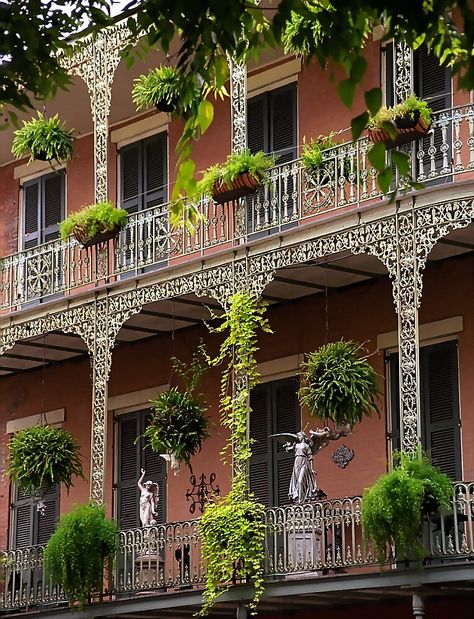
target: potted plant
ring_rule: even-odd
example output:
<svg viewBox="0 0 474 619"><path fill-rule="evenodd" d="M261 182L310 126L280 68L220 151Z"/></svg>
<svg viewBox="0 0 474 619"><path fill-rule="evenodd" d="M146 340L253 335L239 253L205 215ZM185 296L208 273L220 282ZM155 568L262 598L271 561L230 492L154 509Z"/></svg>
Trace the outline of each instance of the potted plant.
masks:
<svg viewBox="0 0 474 619"><path fill-rule="evenodd" d="M162 65L135 79L135 84L132 91L132 99L138 110L153 107L163 112L183 115L196 105L200 99L200 91L196 82L188 77L184 78L174 67Z"/></svg>
<svg viewBox="0 0 474 619"><path fill-rule="evenodd" d="M398 558L407 559L412 555L418 560L423 559L425 554L420 539L423 517L442 508L450 510L453 492L452 484L449 478L430 463L425 455L418 451L413 454L395 452L393 470L381 476L374 485L364 490L362 504L362 523L366 539L373 541L379 562L383 563L386 557L387 547L394 545Z"/></svg>
<svg viewBox="0 0 474 619"><path fill-rule="evenodd" d="M58 484L64 484L68 491L72 485L72 479L75 475L84 479L78 442L71 433L61 428L47 425L40 425L24 429L14 433L9 443L10 452L7 473L11 480L15 481L23 491L32 494L52 487Z"/></svg>
<svg viewBox="0 0 474 619"><path fill-rule="evenodd" d="M105 242L113 238L125 227L128 214L124 209L118 209L110 202L101 202L99 203L87 206L78 211L71 214L60 224L60 234L62 239L65 240L72 235L81 243L84 248L100 243Z"/></svg>
<svg viewBox="0 0 474 619"><path fill-rule="evenodd" d="M332 132L328 135L321 135L307 142L304 138L301 153L301 160L303 167L309 176L314 179L325 182L329 181L329 174L327 168L327 162L332 161L338 173L340 173L340 163L339 154L336 150L332 159L325 158L324 153L330 149L334 149L339 145L334 139L335 132ZM350 157L346 153L343 163L343 173L346 180L350 179L352 173L357 180L357 174L356 161L351 165ZM325 178L321 178L321 173L323 173Z"/></svg>
<svg viewBox="0 0 474 619"><path fill-rule="evenodd" d="M261 184L266 182L268 178L268 170L275 165L275 157L260 151L254 154L248 149L240 153L233 153L228 156L225 163L212 166L205 172L197 187L197 194L211 196L215 202L220 204L238 199L254 192Z"/></svg>
<svg viewBox="0 0 474 619"><path fill-rule="evenodd" d="M23 121L23 127L15 131L11 150L13 155L18 159L30 153L29 163L35 160L50 161L54 160L61 161L67 161L71 159L73 152L73 142L72 131L68 131L60 120L57 114L48 119L38 110L37 117L27 121Z"/></svg>
<svg viewBox="0 0 474 619"><path fill-rule="evenodd" d="M378 390L377 385L377 374L366 358L360 356L363 346L354 342L341 340L337 342L330 343L307 355L306 360L302 363L300 372L302 383L299 393L300 402L307 407L311 415L322 420L330 419L337 426L352 426L361 421L364 416L370 416L374 411L379 414L377 403Z"/></svg>
<svg viewBox="0 0 474 619"><path fill-rule="evenodd" d="M249 606L254 611L263 591L263 574L265 529L263 504L256 502L251 495L246 496L232 490L228 496L208 504L199 522L198 528L201 541L201 553L206 566L206 588L203 594L203 606L199 614L203 616L208 614L210 608L215 602L217 597L229 589L230 583L237 579L250 581L254 588L254 597Z"/></svg>
<svg viewBox="0 0 474 619"><path fill-rule="evenodd" d="M44 553L44 561L47 577L51 579L53 586L60 586L64 591L71 605L78 604L82 609L94 593L101 596L104 576L104 568L113 561L117 546L118 527L114 520L105 518L105 507L94 504L76 505L71 512L62 516L59 525L47 544Z"/></svg>
<svg viewBox="0 0 474 619"><path fill-rule="evenodd" d="M432 110L425 101L419 99L416 95L412 94L403 102L391 108L381 107L375 116L372 117L367 125L369 137L373 143L383 142L389 148L393 148L417 139L426 135L431 126Z"/></svg>
<svg viewBox="0 0 474 619"><path fill-rule="evenodd" d="M204 404L202 395L196 392L201 376L207 366L207 358L202 342L193 356L190 366L175 358L171 359L174 370L184 384L184 388L173 387L168 391L161 393L158 398L152 401L153 412L144 434L152 450L161 455L165 454L170 457L172 470L177 474L181 463L185 463L192 471L190 461L193 456L200 451L204 440L209 436L208 425L208 418L205 414L207 408Z"/></svg>

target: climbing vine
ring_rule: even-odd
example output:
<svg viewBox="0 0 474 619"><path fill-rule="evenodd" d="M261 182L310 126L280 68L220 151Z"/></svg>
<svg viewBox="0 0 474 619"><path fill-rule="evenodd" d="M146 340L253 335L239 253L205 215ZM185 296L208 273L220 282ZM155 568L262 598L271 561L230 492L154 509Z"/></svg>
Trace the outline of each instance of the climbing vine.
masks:
<svg viewBox="0 0 474 619"><path fill-rule="evenodd" d="M209 326L211 333L226 334L217 357L208 360L211 366L219 366L225 364L221 380L220 400L221 424L230 430L230 436L222 454L226 463L231 453L233 470L232 489L228 495L208 505L200 522L199 529L202 541L202 556L206 563L206 589L203 595L204 601L200 616L206 615L218 596L228 590L231 582L237 579L252 583L255 595L249 605L253 612L263 592L265 526L263 521L264 505L256 501L248 489L248 462L251 456L251 442L248 435L248 416L251 412L249 401L250 390L259 382L256 366L257 339L259 331L271 333L268 321L265 317L266 305L250 293L242 291L232 295L229 309L220 317L221 322L217 327Z"/></svg>

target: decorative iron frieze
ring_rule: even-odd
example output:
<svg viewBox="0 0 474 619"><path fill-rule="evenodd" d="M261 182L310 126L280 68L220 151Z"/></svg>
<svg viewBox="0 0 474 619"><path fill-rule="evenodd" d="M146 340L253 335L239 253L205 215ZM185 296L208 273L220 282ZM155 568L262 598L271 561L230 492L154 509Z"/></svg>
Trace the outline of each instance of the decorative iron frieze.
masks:
<svg viewBox="0 0 474 619"><path fill-rule="evenodd" d="M209 497L221 495L219 485L215 484L216 478L216 473L211 473L209 477L209 481L206 481L206 475L202 472L198 480L194 474L190 476L190 483L192 484L192 488L186 491L185 496L188 502L191 501L191 504L189 508L190 513L194 514L197 506L199 507L199 511L203 513L205 505Z"/></svg>

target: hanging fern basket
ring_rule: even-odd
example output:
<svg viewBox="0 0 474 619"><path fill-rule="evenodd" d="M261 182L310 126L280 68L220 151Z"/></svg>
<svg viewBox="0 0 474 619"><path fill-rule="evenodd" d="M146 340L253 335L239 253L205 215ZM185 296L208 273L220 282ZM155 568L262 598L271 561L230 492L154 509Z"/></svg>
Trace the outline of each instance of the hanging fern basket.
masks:
<svg viewBox="0 0 474 619"><path fill-rule="evenodd" d="M60 484L64 484L68 491L73 484L72 480L74 476L84 478L78 442L71 433L61 428L47 425L41 425L21 430L15 433L10 440L9 445L10 454L7 472L11 480L16 482L23 491L33 494L38 491L48 489Z"/></svg>

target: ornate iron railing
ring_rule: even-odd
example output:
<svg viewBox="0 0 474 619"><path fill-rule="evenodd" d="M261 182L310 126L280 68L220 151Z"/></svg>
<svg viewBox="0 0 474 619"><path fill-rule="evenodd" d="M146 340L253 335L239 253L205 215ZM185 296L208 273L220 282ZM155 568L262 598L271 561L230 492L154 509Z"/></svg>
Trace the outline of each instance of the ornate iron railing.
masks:
<svg viewBox="0 0 474 619"><path fill-rule="evenodd" d="M370 145L366 137L354 143L346 143L324 152L322 166L311 173L304 169L300 160L278 165L270 171L268 184L238 204L217 205L205 199L195 207L202 217L193 234L186 226L173 231L169 225L168 205L157 205L130 216L126 227L115 242L84 250L77 242L53 241L6 257L0 263L0 309L10 309L110 282L124 277L138 275L150 269L173 265L193 256L204 256L210 252L274 233L329 215L333 211L356 207L378 201L383 197L377 186L376 170L370 165L367 154ZM450 183L455 177L463 180L474 179L474 105L455 107L435 114L430 132L425 138L403 148L409 156L412 178L426 184ZM394 177L392 188L403 188L406 184L403 179ZM387 151L387 162L390 163L391 153Z"/></svg>
<svg viewBox="0 0 474 619"><path fill-rule="evenodd" d="M372 568L378 563L372 546L364 542L361 519L361 497L341 499L320 501L300 506L294 505L267 509L265 513L266 534L265 545L265 574L267 578L296 578L305 573L316 578L337 573ZM201 586L205 579L205 567L201 562L200 542L197 519L120 532L116 558L113 568L104 579L104 591L91 600L115 599L140 591L166 592ZM453 507L451 512L433 515L424 522L422 537L427 553L426 562L432 565L444 565L448 562L474 558L474 482L454 484ZM0 607L4 609L17 609L66 602L64 593L52 584L44 570L42 545L2 552L2 566ZM395 549L387 548L386 563L396 565Z"/></svg>

